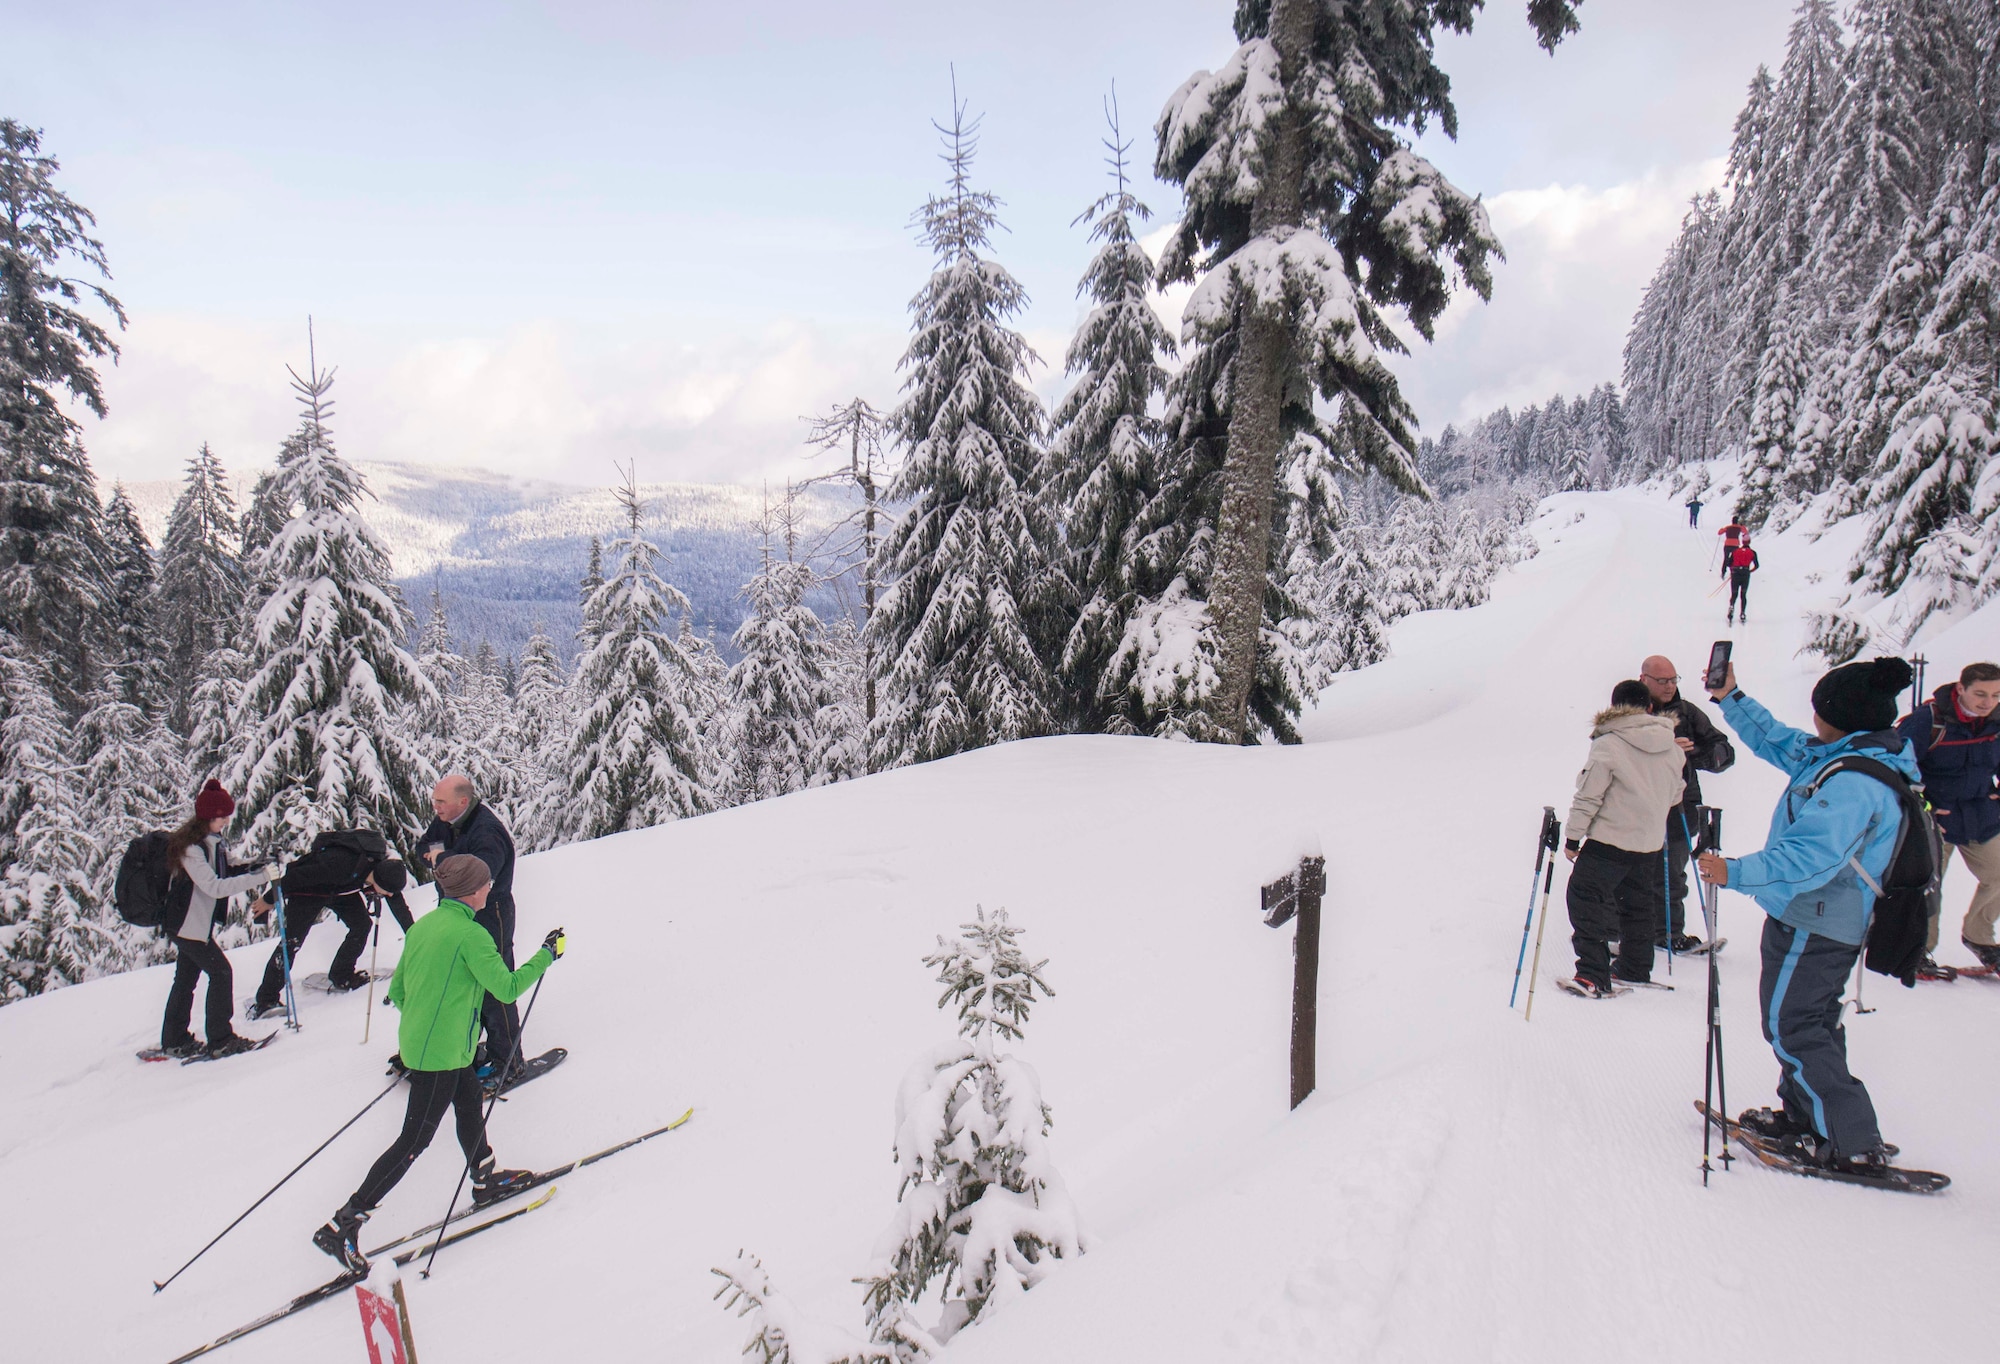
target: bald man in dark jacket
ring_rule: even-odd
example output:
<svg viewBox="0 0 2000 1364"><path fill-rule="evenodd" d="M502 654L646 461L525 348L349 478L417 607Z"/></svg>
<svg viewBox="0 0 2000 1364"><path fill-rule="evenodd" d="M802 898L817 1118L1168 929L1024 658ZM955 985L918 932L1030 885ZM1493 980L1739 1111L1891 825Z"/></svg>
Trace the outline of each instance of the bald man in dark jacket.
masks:
<svg viewBox="0 0 2000 1364"><path fill-rule="evenodd" d="M510 972L516 967L513 943L516 917L512 885L516 856L513 839L497 815L479 799L473 783L465 774L455 773L443 777L433 789L434 818L418 842L426 861L433 866L445 855L466 854L477 857L488 867L492 880L485 907L477 912L474 919L490 933ZM512 1057L517 1068L527 1057L516 1049L520 1046L519 1006L487 996L481 1015L487 1038L487 1069L481 1080L489 1089L505 1083L504 1069Z"/></svg>

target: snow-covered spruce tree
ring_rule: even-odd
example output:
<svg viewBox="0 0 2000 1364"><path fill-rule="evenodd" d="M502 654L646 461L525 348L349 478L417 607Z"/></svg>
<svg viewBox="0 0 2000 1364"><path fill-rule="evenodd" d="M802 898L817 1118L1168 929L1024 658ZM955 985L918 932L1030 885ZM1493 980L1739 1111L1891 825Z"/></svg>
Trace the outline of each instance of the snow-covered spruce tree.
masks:
<svg viewBox="0 0 2000 1364"><path fill-rule="evenodd" d="M456 699L468 666L456 649L442 597L441 573L434 574L427 615L416 645L416 660L429 686L409 719L413 728L421 735L432 765L442 771L454 770L458 756L454 748Z"/></svg>
<svg viewBox="0 0 2000 1364"><path fill-rule="evenodd" d="M39 131L0 117L0 626L46 663L57 702L73 716L93 681L93 650L106 594L101 512L89 463L65 403L75 400L101 418L106 410L94 361L119 355L109 331L80 308L87 293L120 329L126 324L122 306L105 288L72 277L78 269L110 279L102 244L90 235L96 219L56 186L59 162L41 152Z"/></svg>
<svg viewBox="0 0 2000 1364"><path fill-rule="evenodd" d="M123 697L153 715L164 710L167 691L167 676L158 643L154 599L156 577L153 551L131 499L119 481L103 514L105 553L104 598L98 624L101 656L99 681L115 677ZM87 704L97 704L94 694Z"/></svg>
<svg viewBox="0 0 2000 1364"><path fill-rule="evenodd" d="M862 633L850 616L842 612L825 626L824 647L827 704L816 718L814 728L820 746L814 758L811 785L818 786L863 776L870 770L868 763L866 710L870 689Z"/></svg>
<svg viewBox="0 0 2000 1364"><path fill-rule="evenodd" d="M190 733L192 700L207 655L235 638L244 594L244 580L235 545L241 533L226 473L205 442L188 462L185 481L172 510L160 548L154 610L165 675L168 723L181 735Z"/></svg>
<svg viewBox="0 0 2000 1364"><path fill-rule="evenodd" d="M939 1005L957 1007L959 1037L922 1057L908 1072L897 1095L895 1155L902 1177L897 1212L877 1242L875 1264L864 1278L871 1341L893 1350L900 1364L928 1359L984 1311L1017 1296L1047 1277L1058 1259L1073 1259L1086 1249L1073 1204L1046 1147L1053 1120L1033 1068L999 1046L1020 1040L1035 998L1052 994L1041 975L1047 961L1029 962L1004 908L989 914L980 908L956 940L938 939L938 950L924 959L945 988ZM918 1323L911 1308L937 1280L943 1312L930 1327Z"/></svg>
<svg viewBox="0 0 2000 1364"><path fill-rule="evenodd" d="M1247 741L1272 576L1285 561L1273 557L1273 513L1282 456L1294 433L1313 432L1323 446L1416 491L1414 416L1380 354L1402 349L1383 310L1395 310L1426 340L1450 296L1453 273L1482 297L1491 293L1487 259L1497 248L1482 207L1406 146L1400 131L1421 132L1434 118L1449 136L1458 129L1446 78L1433 59L1436 29L1468 30L1476 10L1469 4L1411 6L1394 0L1240 0L1235 25L1241 47L1218 73L1197 72L1171 97L1157 124L1157 175L1185 189L1187 210L1160 263L1163 283L1202 278L1186 308L1183 340L1196 348L1183 372L1203 386L1182 402L1175 445L1222 446L1207 610L1218 667L1216 690L1205 701L1219 738ZM1532 0L1529 16L1546 48L1575 28L1574 7L1563 0ZM1313 409L1315 395L1339 410L1329 425Z"/></svg>
<svg viewBox="0 0 2000 1364"><path fill-rule="evenodd" d="M570 692L565 670L542 621L537 620L521 657L512 704L507 715L507 748L514 756L517 797L513 834L524 851L539 851L553 846L562 822L555 815L566 795L566 758L570 735Z"/></svg>
<svg viewBox="0 0 2000 1364"><path fill-rule="evenodd" d="M1368 527L1350 523L1333 536L1333 552L1301 574L1299 589L1310 612L1298 622L1295 642L1305 660L1307 694L1316 694L1326 687L1337 673L1377 664L1389 655L1388 624L1379 596L1383 580Z"/></svg>
<svg viewBox="0 0 2000 1364"><path fill-rule="evenodd" d="M126 926L109 912L118 865L129 841L148 830L172 828L186 817L186 801L199 784L191 783L176 740L159 716L150 717L128 697L130 690L113 669L105 678L76 727L76 750L81 758L78 789L88 801L89 859L85 869L91 905L110 939L102 967L110 972L165 959L164 946L149 933Z"/></svg>
<svg viewBox="0 0 2000 1364"><path fill-rule="evenodd" d="M726 677L736 713L736 796L743 803L786 794L812 784L821 744L816 727L830 699L822 624L803 598L813 579L808 566L773 556L767 522L761 567L742 591L750 609L731 640L740 657Z"/></svg>
<svg viewBox="0 0 2000 1364"><path fill-rule="evenodd" d="M1713 452L1714 420L1718 405L1720 291L1723 283L1718 247L1721 200L1713 191L1691 199L1680 233L1647 286L1627 337L1623 358L1623 381L1633 445L1624 474L1628 480L1642 479L1663 468L1708 457Z"/></svg>
<svg viewBox="0 0 2000 1364"><path fill-rule="evenodd" d="M1064 527L1068 572L1080 605L1063 647L1059 671L1074 709L1069 723L1083 732L1102 732L1111 717L1102 684L1136 602L1140 578L1131 559L1134 531L1154 490L1158 421L1150 411L1154 398L1165 391L1168 376L1163 360L1176 355L1174 340L1152 307L1153 265L1135 234L1135 225L1152 217L1129 186L1126 158L1132 144L1121 135L1114 92L1105 109L1111 135L1104 141L1115 186L1076 220L1090 223L1089 239L1100 244L1077 290L1093 304L1079 326L1066 357L1066 372L1078 379L1053 412L1047 488Z"/></svg>
<svg viewBox="0 0 2000 1364"><path fill-rule="evenodd" d="M513 746L509 716L514 704L507 692L505 672L497 651L489 640L482 640L465 662L458 688L449 699L452 739L449 747L453 769L469 774L482 796L511 828L516 823L526 789L521 782L521 755Z"/></svg>
<svg viewBox="0 0 2000 1364"><path fill-rule="evenodd" d="M600 537L593 535L590 540L585 572L578 582L580 617L581 621L577 636L581 654L586 655L594 648L600 632L597 623L592 616L592 604L598 597L605 582L602 567L602 545Z"/></svg>
<svg viewBox="0 0 2000 1364"><path fill-rule="evenodd" d="M968 121L954 89L952 123L941 126L950 174L946 194L930 198L915 217L938 265L912 304L913 340L901 360L905 398L889 419L889 429L908 453L889 495L908 506L884 538L880 553L894 579L866 628L881 674L872 746L880 767L926 761L1008 740L1054 732L1062 711L1052 665L1065 626L1068 590L1060 572L1056 526L1040 493L1043 408L1026 380L1032 350L1005 321L1027 304L1025 290L996 262L985 257L1000 201L970 184L978 120Z"/></svg>
<svg viewBox="0 0 2000 1364"><path fill-rule="evenodd" d="M578 665L578 720L566 754L566 798L560 811L561 833L554 841L594 838L698 815L715 805L710 755L702 732L704 678L679 637L668 632L672 615L686 616L691 609L685 595L657 574L660 551L644 537L643 508L634 471L629 470L615 497L627 516L626 533L611 545L618 567L585 604L586 618L598 636Z"/></svg>
<svg viewBox="0 0 2000 1364"><path fill-rule="evenodd" d="M8 632L0 629L0 1004L86 979L118 947L95 906L89 887L89 868L94 850L84 833L88 818L80 806L66 720L53 699L45 668Z"/></svg>
<svg viewBox="0 0 2000 1364"><path fill-rule="evenodd" d="M428 788L436 773L405 717L435 697L415 658L402 646L413 622L392 576L389 554L359 514L365 480L335 452L329 427L333 370L320 371L312 358L306 377L291 374L303 411L300 429L285 441L267 503L289 515L254 566L253 580L269 586L250 627L247 677L234 715L237 739L224 781L237 795L250 844L276 852L299 848L324 829L361 827L379 830L396 846L408 845L428 817Z"/></svg>
<svg viewBox="0 0 2000 1364"><path fill-rule="evenodd" d="M740 1251L729 1267L710 1270L725 1281L713 1296L728 1311L749 1319L754 1331L742 1346L741 1355L760 1364L896 1364L896 1356L891 1349L864 1343L838 1327L812 1319L774 1287L759 1257Z"/></svg>
<svg viewBox="0 0 2000 1364"><path fill-rule="evenodd" d="M210 777L222 778L237 747L238 736L235 727L250 662L244 653L225 645L212 650L202 660L187 705L187 735L183 752L184 762L195 790Z"/></svg>

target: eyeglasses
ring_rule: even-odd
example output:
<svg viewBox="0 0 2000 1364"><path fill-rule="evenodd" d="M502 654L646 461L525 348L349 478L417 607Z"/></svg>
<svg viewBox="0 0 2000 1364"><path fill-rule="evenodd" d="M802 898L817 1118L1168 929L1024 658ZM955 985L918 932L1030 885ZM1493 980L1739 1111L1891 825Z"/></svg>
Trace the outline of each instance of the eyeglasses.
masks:
<svg viewBox="0 0 2000 1364"><path fill-rule="evenodd" d="M1641 679L1644 681L1668 684L1678 683L1679 679L1678 675L1666 677L1658 677L1641 673Z"/></svg>

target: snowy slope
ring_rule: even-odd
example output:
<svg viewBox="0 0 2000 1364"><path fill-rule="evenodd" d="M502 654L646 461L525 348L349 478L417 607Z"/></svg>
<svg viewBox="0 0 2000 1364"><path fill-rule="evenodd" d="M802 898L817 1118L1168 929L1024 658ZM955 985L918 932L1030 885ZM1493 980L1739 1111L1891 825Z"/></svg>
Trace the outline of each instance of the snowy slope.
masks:
<svg viewBox="0 0 2000 1364"><path fill-rule="evenodd" d="M1664 492L1553 498L1537 527L1542 553L1503 576L1488 607L1400 623L1392 661L1339 681L1294 749L1227 750L1104 738L1033 741L531 858L521 868L522 944L565 922L573 953L548 975L529 1041L572 1048L567 1065L500 1106L493 1139L507 1164L553 1164L697 1106L687 1129L566 1180L547 1210L445 1254L410 1303L424 1360L733 1360L745 1328L711 1304L708 1269L748 1246L807 1310L855 1327L860 1273L895 1197L889 1153L894 1086L908 1062L951 1030L919 957L980 903L1009 907L1058 994L1036 1012L1025 1047L1057 1116L1053 1148L1094 1239L1093 1253L953 1343L952 1360L1526 1360L1911 1358L1905 1312L1921 1312L1926 1356L1988 1357L1980 1303L2000 1253L2000 1057L1974 1044L2000 1023L2000 985L1970 980L1906 991L1875 977L1849 1045L1906 1160L1957 1177L1934 1201L1824 1185L1743 1166L1700 1188L1701 973L1682 964L1676 991L1584 1004L1547 985L1569 965L1559 885L1532 1025L1505 1009L1541 805L1565 806L1592 714L1645 653L1664 649L1691 677L1722 625L1708 565L1713 544ZM388 1024L361 1047L362 998L307 998L306 1031L261 1054L207 1067L138 1067L168 982L157 969L63 991L0 1010L0 1149L10 1358L164 1360L328 1276L306 1235L350 1190L401 1117L394 1094L164 1295L149 1288L381 1088ZM1260 925L1255 889L1316 837L1329 858L1319 1093L1296 1115L1284 1112L1289 937ZM1753 623L1734 632L1744 686L1801 722L1814 661L1798 658L1797 606L1839 563L1800 536L1765 544ZM1733 1106L1765 1101L1776 1072L1755 1025L1755 906L1725 894L1724 1008ZM352 1305L331 1302L216 1356L306 1364L361 1358ZM1781 779L1749 758L1704 786L1727 811L1730 850L1756 847ZM444 1135L376 1217L387 1232L435 1217L457 1173ZM1927 643L1935 674L2000 650L1990 611ZM303 969L322 968L331 940L309 944ZM261 960L236 953L240 996ZM1948 918L1968 893L1955 868Z"/></svg>

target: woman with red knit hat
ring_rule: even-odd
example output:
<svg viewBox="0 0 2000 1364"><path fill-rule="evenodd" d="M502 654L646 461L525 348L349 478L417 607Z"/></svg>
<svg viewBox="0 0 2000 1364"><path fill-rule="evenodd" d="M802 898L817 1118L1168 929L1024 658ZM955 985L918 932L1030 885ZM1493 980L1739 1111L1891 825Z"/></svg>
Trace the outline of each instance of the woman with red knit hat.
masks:
<svg viewBox="0 0 2000 1364"><path fill-rule="evenodd" d="M213 940L214 930L225 914L229 897L261 887L279 876L280 868L273 866L238 874L230 864L222 835L236 809L232 795L212 778L198 792L193 815L169 835L168 864L173 870L165 927L177 951L176 970L163 1021L160 1048L183 1058L201 1053L202 1047L189 1030L198 977L207 974L206 1049L211 1056L229 1056L253 1045L233 1031L233 983L230 962Z"/></svg>

